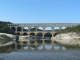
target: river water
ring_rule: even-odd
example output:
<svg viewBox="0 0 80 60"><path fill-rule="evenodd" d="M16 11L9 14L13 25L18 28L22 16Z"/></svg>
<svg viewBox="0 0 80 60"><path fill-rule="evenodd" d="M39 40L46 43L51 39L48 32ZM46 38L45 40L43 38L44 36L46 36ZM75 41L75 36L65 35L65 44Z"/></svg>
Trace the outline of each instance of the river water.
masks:
<svg viewBox="0 0 80 60"><path fill-rule="evenodd" d="M8 49L10 50L7 52L0 53L0 60L80 60L80 51L79 47L75 46L77 47L67 46L62 45L52 42L54 43L50 42L52 43L16 43L12 45L10 45Z"/></svg>

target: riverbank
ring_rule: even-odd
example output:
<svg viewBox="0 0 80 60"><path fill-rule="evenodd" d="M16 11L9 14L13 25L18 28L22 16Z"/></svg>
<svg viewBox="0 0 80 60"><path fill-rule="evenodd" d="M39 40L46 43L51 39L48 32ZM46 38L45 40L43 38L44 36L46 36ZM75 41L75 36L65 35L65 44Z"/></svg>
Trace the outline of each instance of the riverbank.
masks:
<svg viewBox="0 0 80 60"><path fill-rule="evenodd" d="M75 33L63 33L55 36L54 39L55 42L66 45L79 45L80 47L80 34L73 32Z"/></svg>

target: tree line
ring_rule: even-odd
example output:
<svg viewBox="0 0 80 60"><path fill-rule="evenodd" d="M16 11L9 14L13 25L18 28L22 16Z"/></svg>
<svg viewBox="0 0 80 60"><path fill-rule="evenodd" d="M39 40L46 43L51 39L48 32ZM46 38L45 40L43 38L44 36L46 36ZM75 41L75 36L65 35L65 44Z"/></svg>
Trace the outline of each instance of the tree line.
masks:
<svg viewBox="0 0 80 60"><path fill-rule="evenodd" d="M0 21L0 33L6 33L13 34L14 32L6 25L12 22L6 22Z"/></svg>

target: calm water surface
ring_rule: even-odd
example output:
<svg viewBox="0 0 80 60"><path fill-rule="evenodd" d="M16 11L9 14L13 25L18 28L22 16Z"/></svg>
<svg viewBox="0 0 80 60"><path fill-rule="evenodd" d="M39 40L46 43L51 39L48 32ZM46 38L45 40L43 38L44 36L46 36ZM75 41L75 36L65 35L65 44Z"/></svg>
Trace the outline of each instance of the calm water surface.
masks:
<svg viewBox="0 0 80 60"><path fill-rule="evenodd" d="M6 53L0 53L0 60L80 60L80 50L78 48L80 47L77 48L71 47L71 50L70 47L67 47L59 44L53 43L42 43L38 44L40 43L34 44L33 44L29 43L31 44L22 44L24 45L20 44L20 47L18 44L11 45L9 48L11 49L9 53L5 52ZM18 46L16 47L14 47L14 45ZM22 45L22 49L21 47Z"/></svg>

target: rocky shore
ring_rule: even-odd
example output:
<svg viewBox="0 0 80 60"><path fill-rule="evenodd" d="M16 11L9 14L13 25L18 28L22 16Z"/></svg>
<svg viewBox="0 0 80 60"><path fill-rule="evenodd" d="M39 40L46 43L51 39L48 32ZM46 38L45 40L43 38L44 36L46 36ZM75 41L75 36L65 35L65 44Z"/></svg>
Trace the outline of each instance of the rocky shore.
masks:
<svg viewBox="0 0 80 60"><path fill-rule="evenodd" d="M80 47L80 34L78 33L61 33L63 34L59 34L54 37L53 40L58 43L68 45L79 45Z"/></svg>

